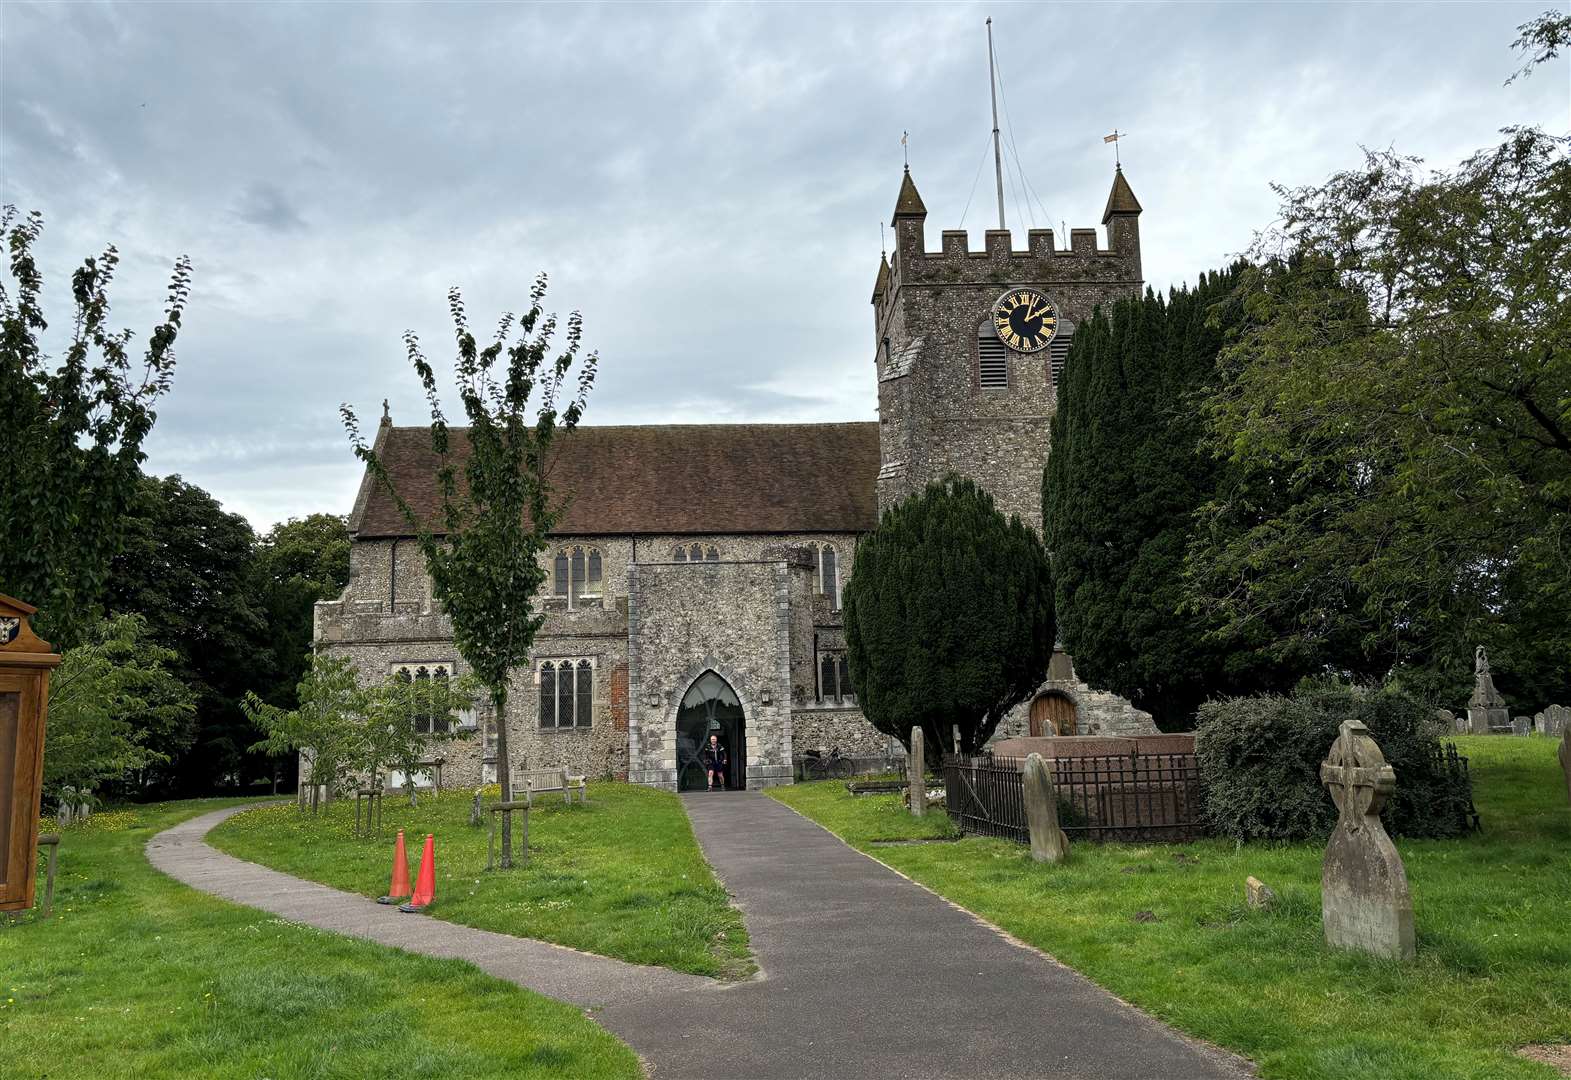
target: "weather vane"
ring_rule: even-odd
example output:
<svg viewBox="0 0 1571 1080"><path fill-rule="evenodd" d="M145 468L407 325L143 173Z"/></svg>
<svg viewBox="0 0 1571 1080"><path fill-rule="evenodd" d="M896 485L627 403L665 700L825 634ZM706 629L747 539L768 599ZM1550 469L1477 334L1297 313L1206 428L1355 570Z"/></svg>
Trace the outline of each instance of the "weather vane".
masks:
<svg viewBox="0 0 1571 1080"><path fill-rule="evenodd" d="M1104 143L1113 143L1115 151L1115 166L1121 168L1121 161L1119 157L1119 149L1117 144L1122 138L1127 136L1127 133L1120 132L1115 128L1111 134L1104 136Z"/></svg>

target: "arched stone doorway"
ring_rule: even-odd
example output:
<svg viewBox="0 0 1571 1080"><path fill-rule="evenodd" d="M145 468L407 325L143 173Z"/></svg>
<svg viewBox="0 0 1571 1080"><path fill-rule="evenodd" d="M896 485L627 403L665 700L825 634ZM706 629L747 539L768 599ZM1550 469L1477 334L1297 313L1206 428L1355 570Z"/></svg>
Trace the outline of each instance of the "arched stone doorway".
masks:
<svg viewBox="0 0 1571 1080"><path fill-rule="evenodd" d="M721 676L710 670L698 676L685 694L678 710L676 723L678 790L706 790L707 774L699 755L710 734L717 734L728 755L729 765L726 785L731 791L745 787L746 771L746 739L744 710L734 690Z"/></svg>
<svg viewBox="0 0 1571 1080"><path fill-rule="evenodd" d="M1029 716L1031 737L1048 735L1066 736L1078 734L1077 704L1067 695L1053 690L1038 696L1032 703Z"/></svg>

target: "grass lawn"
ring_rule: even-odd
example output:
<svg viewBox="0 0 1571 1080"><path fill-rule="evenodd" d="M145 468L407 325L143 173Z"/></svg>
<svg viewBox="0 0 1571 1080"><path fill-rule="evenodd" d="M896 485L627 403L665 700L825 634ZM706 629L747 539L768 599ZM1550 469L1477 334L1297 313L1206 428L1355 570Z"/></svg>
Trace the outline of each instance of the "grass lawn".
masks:
<svg viewBox="0 0 1571 1080"><path fill-rule="evenodd" d="M319 1078L384 1076L545 1077L641 1077L634 1053L574 1008L517 988L456 961L428 959L306 928L202 894L161 875L144 859L143 846L153 833L225 803L217 800L153 805L102 813L63 834L53 917L41 921L35 911L0 927L0 1078L42 1078Z"/></svg>
<svg viewBox="0 0 1571 1080"><path fill-rule="evenodd" d="M386 799L382 838L353 837L354 803L341 801L315 817L286 803L238 814L209 834L209 843L233 855L298 876L375 898L388 890L395 831L405 829L413 881L425 834L435 835L437 888L430 915L470 926L534 938L629 961L724 978L742 978L754 970L741 916L703 858L684 811L675 795L626 784L591 784L588 805L565 806L560 797L541 796L530 816L530 862L507 872L486 872L488 828L468 825L473 792L457 791L421 796L417 808L390 794ZM515 816L515 849L522 832Z"/></svg>
<svg viewBox="0 0 1571 1080"><path fill-rule="evenodd" d="M836 781L771 789L771 794L898 870L1068 964L1116 994L1183 1030L1257 1061L1262 1076L1306 1080L1555 1077L1556 1072L1512 1053L1521 1044L1571 1042L1571 814L1552 739L1495 737L1457 738L1470 763L1483 833L1457 841L1398 841L1414 897L1418 959L1406 965L1327 950L1320 925L1320 844L1250 845L1215 840L1176 845L1073 844L1069 863L1056 867L1031 863L1023 845L974 837L951 843L880 845L881 840L952 834L942 812L917 822L902 811L895 796L853 797ZM1244 878L1253 873L1277 890L1281 903L1267 913L1243 905ZM1136 922L1139 912L1155 913L1156 922Z"/></svg>

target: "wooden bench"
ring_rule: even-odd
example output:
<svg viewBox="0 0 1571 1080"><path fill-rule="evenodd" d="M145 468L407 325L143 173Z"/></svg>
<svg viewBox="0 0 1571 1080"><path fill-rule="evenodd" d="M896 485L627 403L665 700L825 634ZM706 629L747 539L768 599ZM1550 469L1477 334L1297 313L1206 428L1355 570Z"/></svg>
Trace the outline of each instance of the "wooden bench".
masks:
<svg viewBox="0 0 1571 1080"><path fill-rule="evenodd" d="M521 792L526 806L532 805L532 796L536 793L562 792L566 803L571 806L574 790L578 792L580 804L587 804L587 777L583 775L574 775L564 766L558 769L540 770L513 770L513 792L516 798Z"/></svg>

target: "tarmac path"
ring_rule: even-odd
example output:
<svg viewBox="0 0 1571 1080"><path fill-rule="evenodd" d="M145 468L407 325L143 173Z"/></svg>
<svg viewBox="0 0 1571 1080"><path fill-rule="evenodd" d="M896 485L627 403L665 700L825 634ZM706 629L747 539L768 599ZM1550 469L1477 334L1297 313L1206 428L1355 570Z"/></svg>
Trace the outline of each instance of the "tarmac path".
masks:
<svg viewBox="0 0 1571 1080"><path fill-rule="evenodd" d="M708 1080L890 1077L899 1080L1021 1080L1056 1077L1080 1080L1229 1080L1254 1075L1245 1061L1187 1038L1112 996L1081 976L848 846L806 818L758 792L690 793L682 798L705 855L743 913L761 972L751 980L730 985L396 911L359 896L293 878L218 852L201 838L238 807L202 815L155 836L147 853L154 866L188 885L295 921L427 955L462 958L519 986L586 1007L643 1058L656 1080Z"/></svg>

